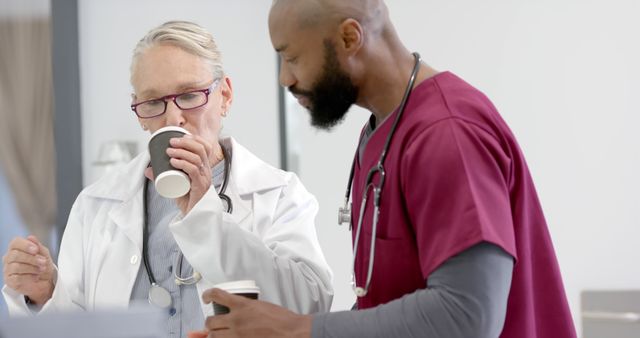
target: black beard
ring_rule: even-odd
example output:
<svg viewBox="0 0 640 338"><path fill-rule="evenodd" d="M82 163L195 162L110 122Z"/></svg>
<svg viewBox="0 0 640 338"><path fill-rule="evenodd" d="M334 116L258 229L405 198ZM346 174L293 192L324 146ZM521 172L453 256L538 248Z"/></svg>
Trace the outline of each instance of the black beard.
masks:
<svg viewBox="0 0 640 338"><path fill-rule="evenodd" d="M320 129L329 130L341 122L344 118L350 107L355 103L358 96L358 89L351 81L350 77L343 71L338 62L335 47L330 41L324 40L324 56L325 60L322 74L309 91L302 90L291 87L289 89L292 93L306 96L310 100L310 105L309 109L311 117L311 125Z"/></svg>

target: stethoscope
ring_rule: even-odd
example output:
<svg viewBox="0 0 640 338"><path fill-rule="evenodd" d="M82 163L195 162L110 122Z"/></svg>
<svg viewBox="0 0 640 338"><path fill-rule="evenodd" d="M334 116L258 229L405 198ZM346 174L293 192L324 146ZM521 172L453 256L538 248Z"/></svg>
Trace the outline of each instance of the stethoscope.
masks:
<svg viewBox="0 0 640 338"><path fill-rule="evenodd" d="M392 126L387 136L385 144L377 164L368 172L365 183L365 189L363 193L356 230L356 234L353 252L351 283L352 288L357 297L364 297L368 292L371 280L375 254L375 243L381 193L383 188L386 173L384 168L384 164L392 137L400 120L413 87L420 65L420 55L414 51L415 63L398 111ZM369 258L369 262L366 281L364 288L357 285L355 279L355 264L364 213L366 207L367 197L371 187L373 191L373 201L374 205L372 229ZM349 201L353 182L356 160L358 153L356 152L351 168L349 179L345 195L344 206L339 208L338 224L347 223L351 224L351 210ZM373 177L378 172L380 177L377 186L373 181Z"/></svg>
<svg viewBox="0 0 640 338"><path fill-rule="evenodd" d="M143 195L144 212L143 237L143 246L142 250L143 256L143 261L151 286L148 295L148 300L150 304L160 308L169 308L172 304L172 299L169 291L157 283L149 264L148 251L148 210L147 195L149 182L145 179ZM230 170L231 160L227 149L221 145L222 152L225 159L224 170L224 176L222 185L218 194L219 198L221 199L227 213L232 213L233 208L231 199L225 194ZM184 257L181 251L179 256L177 269L174 269L174 280L177 285L193 285L200 281L202 277L200 273L196 271L189 277L178 276L182 269L182 264Z"/></svg>

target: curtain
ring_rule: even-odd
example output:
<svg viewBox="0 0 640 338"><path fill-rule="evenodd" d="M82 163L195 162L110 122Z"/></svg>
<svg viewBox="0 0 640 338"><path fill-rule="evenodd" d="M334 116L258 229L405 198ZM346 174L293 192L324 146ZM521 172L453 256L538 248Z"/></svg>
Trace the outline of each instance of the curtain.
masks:
<svg viewBox="0 0 640 338"><path fill-rule="evenodd" d="M28 231L36 236L44 243L50 243L51 232L54 227L56 211L54 138L53 133L53 105L51 51L51 26L49 17L0 17L0 163L13 194L19 212Z"/></svg>

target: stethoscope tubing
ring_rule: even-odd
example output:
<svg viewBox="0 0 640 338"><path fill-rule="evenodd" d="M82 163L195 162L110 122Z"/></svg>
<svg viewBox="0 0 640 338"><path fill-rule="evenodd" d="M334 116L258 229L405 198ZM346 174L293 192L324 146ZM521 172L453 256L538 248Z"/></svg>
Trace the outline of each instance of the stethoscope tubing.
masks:
<svg viewBox="0 0 640 338"><path fill-rule="evenodd" d="M353 290L357 297L364 297L368 292L372 277L375 254L375 242L377 231L377 225L379 218L379 210L381 195L385 180L386 172L384 168L384 164L392 138L396 130L398 124L404 112L418 73L420 64L420 55L416 52L414 52L415 63L398 111L387 137L384 146L377 164L367 174L359 214L356 231L352 262L352 275L351 282ZM373 216L372 233L370 242L369 259L366 279L364 288L357 286L355 275L355 264L362 225L370 188L373 188L374 205ZM346 192L345 197L345 207L340 209L339 220L342 220L342 212L348 209L350 213L348 202L351 194L358 151L353 160ZM379 180L378 185L373 183L373 178L375 173L379 173ZM348 223L352 224L350 218Z"/></svg>
<svg viewBox="0 0 640 338"><path fill-rule="evenodd" d="M148 240L149 236L148 221L148 203L147 199L149 180L145 179L143 194L143 238L142 259L150 282L153 288L155 286L160 287L157 283L154 275L151 269L148 256ZM233 209L232 201L229 196L225 194L230 174L231 164L231 156L225 146L221 145L221 147L225 161L223 182L218 193L220 198L226 205L226 213L232 213ZM174 276L177 283L182 284L194 284L190 281L195 277L194 276L185 278L179 276L179 270L181 270L183 257L184 257L181 251L178 266L178 271L174 271Z"/></svg>

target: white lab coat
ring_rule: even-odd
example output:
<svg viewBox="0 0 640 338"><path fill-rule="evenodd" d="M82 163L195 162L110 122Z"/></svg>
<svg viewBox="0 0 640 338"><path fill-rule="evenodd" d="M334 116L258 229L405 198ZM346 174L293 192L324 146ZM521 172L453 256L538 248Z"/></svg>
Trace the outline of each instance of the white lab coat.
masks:
<svg viewBox="0 0 640 338"><path fill-rule="evenodd" d="M212 187L185 217L179 215L171 221L169 228L186 259L204 277L196 284L199 295L216 284L235 280L254 279L261 290L260 299L284 306L298 313L309 313L329 310L333 294L330 269L321 251L314 227L314 219L318 210L317 201L303 186L295 174L276 169L256 157L231 138L223 140L231 145L232 153L231 172L226 193L233 202L233 214L223 212L222 202ZM69 309L81 309L90 310L107 307L128 307L135 280L142 263L143 194L144 170L149 162L149 154L145 152L120 169L110 173L82 191L72 207L61 245L58 263L58 274L52 298L45 304L40 313ZM3 292L11 314L30 314L24 297L5 285ZM201 304L204 316L212 315L212 305Z"/></svg>

